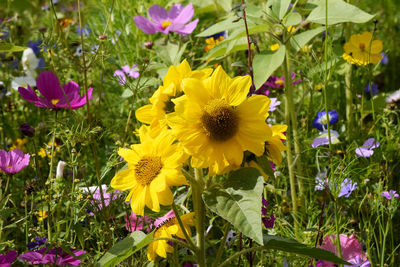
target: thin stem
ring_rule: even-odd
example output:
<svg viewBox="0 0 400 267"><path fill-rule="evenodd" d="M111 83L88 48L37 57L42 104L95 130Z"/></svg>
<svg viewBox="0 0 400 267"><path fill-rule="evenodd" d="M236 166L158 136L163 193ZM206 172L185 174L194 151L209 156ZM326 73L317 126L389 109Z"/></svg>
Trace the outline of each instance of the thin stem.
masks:
<svg viewBox="0 0 400 267"><path fill-rule="evenodd" d="M157 241L161 241L166 240L164 241L169 241L180 244L181 245L184 247L185 247L195 252L196 250L196 248L195 247L191 247L190 244L187 243L175 238L161 237L157 238L155 238L151 241L153 242Z"/></svg>
<svg viewBox="0 0 400 267"><path fill-rule="evenodd" d="M231 261L237 257L241 256L242 255L250 252L254 252L262 250L267 250L267 248L262 246L257 246L259 247L255 247L247 249L241 250L241 251L236 253L230 257L221 264L220 263L219 267L222 267L226 265Z"/></svg>
<svg viewBox="0 0 400 267"><path fill-rule="evenodd" d="M386 243L386 239L389 227L389 223L391 219L390 220L390 216L388 216L387 219L386 227L383 237L382 247L381 254L381 259L380 266L383 267L385 266L385 253Z"/></svg>
<svg viewBox="0 0 400 267"><path fill-rule="evenodd" d="M172 208L174 212L175 216L182 231L185 237L187 242L194 248L196 248L196 246L193 242L191 238L188 234L185 227L184 227L183 223L181 219L175 203L173 201L172 206Z"/></svg>
<svg viewBox="0 0 400 267"><path fill-rule="evenodd" d="M2 203L6 196L6 193L8 189L10 179L11 175L7 175L7 180L5 189L3 193L2 193L3 195L1 200L0 203Z"/></svg>
<svg viewBox="0 0 400 267"><path fill-rule="evenodd" d="M245 26L247 40L248 48L248 66L250 75L252 80L252 84L251 91L255 89L253 78L252 64L251 51L251 43L248 28L246 16L246 10L245 12L246 6L243 0L242 1L242 10L243 18ZM249 92L251 93L253 92Z"/></svg>
<svg viewBox="0 0 400 267"><path fill-rule="evenodd" d="M336 232L336 245L339 253L339 257L342 258L342 254L340 240L340 229L339 222L338 205L338 199L336 199L336 201L334 203L335 220ZM338 266L342 266L344 265L340 265Z"/></svg>
<svg viewBox="0 0 400 267"><path fill-rule="evenodd" d="M224 234L223 237L220 242L220 245L217 252L215 260L213 264L213 267L217 267L220 261L221 255L222 257L223 249L224 249L227 238L227 236L229 232L230 227L230 223L226 222L224 230Z"/></svg>

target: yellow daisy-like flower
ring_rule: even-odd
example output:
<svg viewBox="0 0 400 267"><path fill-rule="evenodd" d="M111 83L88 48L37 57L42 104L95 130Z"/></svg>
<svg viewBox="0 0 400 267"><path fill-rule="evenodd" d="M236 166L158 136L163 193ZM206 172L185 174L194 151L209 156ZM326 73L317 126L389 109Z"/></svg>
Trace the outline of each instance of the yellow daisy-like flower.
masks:
<svg viewBox="0 0 400 267"><path fill-rule="evenodd" d="M344 48L345 53L343 55L344 59L352 64L360 65L361 66L369 64L369 63L376 64L382 59L381 53L383 48L383 44L381 40L372 40L372 33L368 32L365 32L361 34L353 34L350 39L350 41L345 43Z"/></svg>
<svg viewBox="0 0 400 267"><path fill-rule="evenodd" d="M264 122L268 116L268 110L270 103L270 99L262 95L247 97L252 79L248 76L240 76L232 79L223 70L220 65L209 78L202 80L192 78L183 80L183 88L185 95L175 100L175 112L167 116L168 124L188 154L192 156L191 161L191 166L197 168L209 168L210 174L220 174L240 166L243 159L243 152L247 150L259 156L264 153L264 143L272 133L271 128Z"/></svg>
<svg viewBox="0 0 400 267"><path fill-rule="evenodd" d="M42 210L37 212L37 216L38 222L42 222L44 219L48 217L48 211L44 211Z"/></svg>
<svg viewBox="0 0 400 267"><path fill-rule="evenodd" d="M275 43L275 44L270 45L270 49L271 51L275 51L279 49L280 47L279 43Z"/></svg>
<svg viewBox="0 0 400 267"><path fill-rule="evenodd" d="M218 43L224 40L224 37L223 36L219 36L216 40L214 37L212 37L205 39L206 44L207 44L205 48L205 52L208 52L213 48L218 45Z"/></svg>
<svg viewBox="0 0 400 267"><path fill-rule="evenodd" d="M171 238L174 236L185 239L185 235L179 225L178 221L174 215L173 211L169 211L166 215L159 219L155 221L155 224L158 229L154 233L154 238L158 238L165 237ZM166 258L168 253L173 253L173 247L168 244L168 241L164 240L158 240L150 243L148 249L147 256L150 261L154 261L157 255L161 257ZM193 212L180 216L184 227L189 236L192 235L191 231L190 226L194 226L193 216L194 218L195 213Z"/></svg>
<svg viewBox="0 0 400 267"><path fill-rule="evenodd" d="M171 66L164 78L163 85L158 88L150 99L149 98L151 104L146 105L136 110L135 114L137 119L142 122L150 125L152 129L152 133L157 134L166 124L165 115L168 113L173 112L174 108L174 104L171 100L184 94L183 93L181 85L183 79L188 78L194 78L203 79L211 75L212 69L208 69L192 71L186 59L179 65L177 66Z"/></svg>
<svg viewBox="0 0 400 267"><path fill-rule="evenodd" d="M169 186L176 186L187 185L187 182L180 170L182 164L186 161L187 157L180 148L179 144L172 144L175 140L169 130L163 129L157 137L153 138L151 133L147 131L140 132L141 144L132 145L130 149L119 148L118 154L128 162L128 169L118 172L111 181L111 187L122 191L131 190L125 200L130 203L133 212L139 215L144 215L144 207L146 206L156 212L160 212L160 205L171 205L173 200L173 196Z"/></svg>
<svg viewBox="0 0 400 267"><path fill-rule="evenodd" d="M276 164L280 164L282 160L282 156L281 152L284 151L288 150L286 146L283 144L282 140L286 140L286 136L283 134L287 129L287 125L273 125L275 126L271 126L271 127L273 134L267 138L266 145L266 155L269 160Z"/></svg>

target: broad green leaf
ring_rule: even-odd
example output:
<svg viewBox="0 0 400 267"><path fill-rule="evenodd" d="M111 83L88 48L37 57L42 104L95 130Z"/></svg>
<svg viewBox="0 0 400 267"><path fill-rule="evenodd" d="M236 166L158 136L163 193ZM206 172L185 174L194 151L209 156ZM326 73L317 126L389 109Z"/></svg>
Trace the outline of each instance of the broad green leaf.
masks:
<svg viewBox="0 0 400 267"><path fill-rule="evenodd" d="M272 17L278 20L279 20L283 19L288 10L291 0L271 0L273 1L268 1L267 5L268 5L267 11L266 13Z"/></svg>
<svg viewBox="0 0 400 267"><path fill-rule="evenodd" d="M239 28L234 30L233 32L229 34L229 38L222 41L220 44L227 43L239 38L246 37L247 39L245 27L241 28ZM251 26L248 28L249 32L249 35L266 32L270 30L270 26L267 24L258 24L260 25L255 25Z"/></svg>
<svg viewBox="0 0 400 267"><path fill-rule="evenodd" d="M261 218L261 197L263 190L263 178L257 169L253 168L243 168L231 173L224 188L213 188L203 192L202 198L209 209L228 221L245 235L251 238L261 245L263 244Z"/></svg>
<svg viewBox="0 0 400 267"><path fill-rule="evenodd" d="M133 92L129 89L125 89L121 96L121 98L125 99L130 97L133 96Z"/></svg>
<svg viewBox="0 0 400 267"><path fill-rule="evenodd" d="M347 3L341 0L329 0L328 11L328 25L331 25L344 22L363 23L370 21L374 16L365 12L357 7L353 5ZM317 6L308 16L307 21L308 21L320 24L325 24L326 16L325 0L320 0L316 2Z"/></svg>
<svg viewBox="0 0 400 267"><path fill-rule="evenodd" d="M282 64L285 57L285 46L281 44L279 49L273 52L269 51L265 53L257 54L254 57L252 66L253 68L254 82L256 89L260 88L273 72Z"/></svg>
<svg viewBox="0 0 400 267"><path fill-rule="evenodd" d="M264 247L271 249L274 249L291 253L307 256L313 258L331 262L338 264L350 264L338 257L333 253L329 251L322 249L308 246L297 241L293 239L284 238L279 236L275 236L269 235L264 231L263 237Z"/></svg>
<svg viewBox="0 0 400 267"><path fill-rule="evenodd" d="M306 44L317 35L324 31L325 29L325 27L320 27L310 30L297 34L291 38L291 44L293 48L297 51Z"/></svg>
<svg viewBox="0 0 400 267"><path fill-rule="evenodd" d="M209 51L206 55L204 59L206 60L210 60L216 58L225 56L229 53L232 53L237 51L246 50L248 49L247 39L245 38L239 38L241 39L236 39L235 41L230 43L220 44L215 47Z"/></svg>
<svg viewBox="0 0 400 267"><path fill-rule="evenodd" d="M122 240L117 243L96 263L96 267L115 266L139 250L151 243L153 239L153 232L147 235L140 231L135 231Z"/></svg>
<svg viewBox="0 0 400 267"><path fill-rule="evenodd" d="M299 13L295 12L291 12L284 20L284 24L286 28L287 27L299 24L301 22L302 18L302 17Z"/></svg>
<svg viewBox="0 0 400 267"><path fill-rule="evenodd" d="M256 158L257 163L264 172L271 178L275 177L274 176L274 171L273 171L271 166L266 156L262 155L262 156Z"/></svg>
<svg viewBox="0 0 400 267"><path fill-rule="evenodd" d="M237 28L244 29L244 23L242 19L238 19L238 17L232 16L228 18L215 24L208 28L204 31L199 34L196 35L196 37L204 37L212 35L229 30Z"/></svg>
<svg viewBox="0 0 400 267"><path fill-rule="evenodd" d="M17 46L10 43L4 43L0 42L0 52L17 52L24 51L25 49L25 47Z"/></svg>

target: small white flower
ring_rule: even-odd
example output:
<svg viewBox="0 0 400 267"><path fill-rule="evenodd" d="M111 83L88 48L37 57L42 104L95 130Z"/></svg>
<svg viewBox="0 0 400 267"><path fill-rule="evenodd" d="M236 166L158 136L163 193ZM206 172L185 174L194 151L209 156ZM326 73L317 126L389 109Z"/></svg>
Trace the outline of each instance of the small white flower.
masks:
<svg viewBox="0 0 400 267"><path fill-rule="evenodd" d="M388 104L394 103L400 101L400 89L396 91L389 95L386 99L386 103L390 103Z"/></svg>
<svg viewBox="0 0 400 267"><path fill-rule="evenodd" d="M230 230L227 235L226 244L229 248L231 246L236 238L236 232L234 230Z"/></svg>
<svg viewBox="0 0 400 267"><path fill-rule="evenodd" d="M82 55L82 47L80 46L79 45L76 49L75 55L79 57L83 56Z"/></svg>
<svg viewBox="0 0 400 267"><path fill-rule="evenodd" d="M22 76L20 77L15 77L11 84L11 85L14 90L18 90L18 87L22 87L27 88L27 84L28 85L32 87L34 87L36 86L36 82L34 78L31 76Z"/></svg>
<svg viewBox="0 0 400 267"><path fill-rule="evenodd" d="M36 56L34 52L31 48L28 48L24 50L21 61L22 61L23 68L27 75L30 76L34 77L35 75L35 71L38 67L39 63L39 59Z"/></svg>
<svg viewBox="0 0 400 267"><path fill-rule="evenodd" d="M66 166L66 162L60 160L58 163L57 168L56 174L56 178L63 178L64 167Z"/></svg>

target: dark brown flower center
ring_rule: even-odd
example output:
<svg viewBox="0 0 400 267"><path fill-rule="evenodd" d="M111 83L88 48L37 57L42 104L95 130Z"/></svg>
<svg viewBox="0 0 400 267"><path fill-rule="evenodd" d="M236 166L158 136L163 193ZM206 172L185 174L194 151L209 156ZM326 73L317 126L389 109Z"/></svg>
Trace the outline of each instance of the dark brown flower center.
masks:
<svg viewBox="0 0 400 267"><path fill-rule="evenodd" d="M360 43L359 46L360 50L363 51L365 50L365 46L366 47L364 43Z"/></svg>
<svg viewBox="0 0 400 267"><path fill-rule="evenodd" d="M161 160L161 158L156 156L144 156L135 166L135 175L138 182L143 186L148 185L155 179L160 172L163 166Z"/></svg>
<svg viewBox="0 0 400 267"><path fill-rule="evenodd" d="M216 99L208 102L204 108L204 112L201 118L202 125L210 139L214 141L221 142L227 141L231 138L237 133L238 129L239 119L234 109L223 100Z"/></svg>

